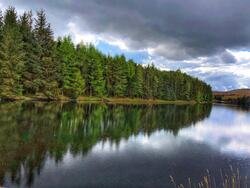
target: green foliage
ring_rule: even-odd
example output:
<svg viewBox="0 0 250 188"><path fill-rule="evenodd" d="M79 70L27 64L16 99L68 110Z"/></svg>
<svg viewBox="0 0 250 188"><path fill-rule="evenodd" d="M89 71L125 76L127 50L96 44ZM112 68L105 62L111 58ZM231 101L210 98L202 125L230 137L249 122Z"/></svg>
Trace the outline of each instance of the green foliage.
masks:
<svg viewBox="0 0 250 188"><path fill-rule="evenodd" d="M23 61L24 57L23 44L20 32L20 28L17 21L17 14L14 8L10 7L6 12L4 19L4 24L2 29L3 35L0 45L0 50L1 48L0 55L0 96L3 98L9 98L21 95L22 93L21 76L23 68Z"/></svg>
<svg viewBox="0 0 250 188"><path fill-rule="evenodd" d="M136 74L136 65L131 59L130 61L129 59L128 63L127 67L128 65L127 81L127 86L126 91L127 89L126 96L135 97L136 93L136 82L135 78Z"/></svg>
<svg viewBox="0 0 250 188"><path fill-rule="evenodd" d="M114 65L113 63L114 69L114 83L113 87L114 91L114 96L122 97L126 96L127 83L127 79L128 71L127 64L126 60L124 56L116 56L114 59Z"/></svg>
<svg viewBox="0 0 250 188"><path fill-rule="evenodd" d="M47 97L50 99L54 99L58 97L60 92L59 89L57 79L57 66L58 68L57 62L53 61L54 60L50 57L44 57L42 60L42 73L41 77L42 81L42 91L45 95Z"/></svg>
<svg viewBox="0 0 250 188"><path fill-rule="evenodd" d="M143 67L140 65L136 65L136 67L134 79L133 90L132 89L133 93L134 96L139 98L140 97L143 95Z"/></svg>
<svg viewBox="0 0 250 188"><path fill-rule="evenodd" d="M81 68L82 71L81 71L85 81L85 94L89 96L103 96L104 92L104 86L105 86L103 74L103 63L102 54L96 49L91 45L87 45L82 44L78 45L78 56L79 54L78 60L80 64Z"/></svg>
<svg viewBox="0 0 250 188"><path fill-rule="evenodd" d="M100 52L92 45L88 45L81 43L75 46L70 37L59 38L56 42L53 37L53 32L46 18L45 12L41 10L37 12L37 16L33 21L32 12L26 12L18 18L15 9L10 7L5 13L3 18L0 12L0 94L1 98L10 98L22 95L35 95L41 93L50 99L55 99L62 95L75 99L81 95L99 97L131 97L151 99L178 100L196 100L197 102L212 101L212 96L211 87L205 83L184 73L179 70L175 71L163 71L159 70L152 65L143 66L135 63L131 60L126 60L125 55L118 55L114 57L105 55Z"/></svg>
<svg viewBox="0 0 250 188"><path fill-rule="evenodd" d="M41 63L40 65L39 61L38 52L39 54L38 44L35 38L35 37L32 26L32 21L33 23L32 16L32 12L26 12L21 16L20 21L20 31L22 36L23 44L23 48L25 52L24 65L24 69L22 75L22 82L25 94L36 94L41 86Z"/></svg>
<svg viewBox="0 0 250 188"><path fill-rule="evenodd" d="M63 94L70 97L74 99L78 97L80 95L84 93L84 89L85 83L83 79L80 71L78 61L77 63L76 51L75 47L70 37L65 37L61 42L59 38L57 49L58 58L59 58L62 69L61 75L62 77L62 86Z"/></svg>
<svg viewBox="0 0 250 188"><path fill-rule="evenodd" d="M41 80L41 84L40 91L46 96L51 99L58 97L59 93L59 86L58 82L59 72L59 64L56 60L56 52L55 43L53 37L53 33L50 27L50 24L47 23L45 14L43 10L41 10L37 12L37 19L35 19L35 27L34 31L36 40L38 45L38 56L39 62L41 69L41 73L39 76Z"/></svg>
<svg viewBox="0 0 250 188"><path fill-rule="evenodd" d="M107 56L106 58L105 56L104 63L104 73L103 71L105 82L105 87L106 95L109 96L114 96L114 86L113 88L115 81L115 72L113 64L114 64L113 59L111 56Z"/></svg>

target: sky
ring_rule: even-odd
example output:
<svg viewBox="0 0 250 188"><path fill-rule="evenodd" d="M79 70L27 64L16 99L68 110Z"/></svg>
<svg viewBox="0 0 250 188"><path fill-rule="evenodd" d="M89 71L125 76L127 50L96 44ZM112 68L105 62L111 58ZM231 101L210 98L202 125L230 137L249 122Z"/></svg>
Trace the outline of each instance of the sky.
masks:
<svg viewBox="0 0 250 188"><path fill-rule="evenodd" d="M132 59L141 64L153 64L160 69L165 70L176 70L178 69L207 82L212 86L213 90L230 90L240 88L250 88L250 1L248 0L130 0L0 0L0 9L3 10L10 6L14 6L19 14L23 13L24 11L31 10L35 13L37 10L44 9L53 28L55 37L67 35L71 35L75 43L81 42L92 43L104 53L113 55L120 54L124 54L127 59Z"/></svg>

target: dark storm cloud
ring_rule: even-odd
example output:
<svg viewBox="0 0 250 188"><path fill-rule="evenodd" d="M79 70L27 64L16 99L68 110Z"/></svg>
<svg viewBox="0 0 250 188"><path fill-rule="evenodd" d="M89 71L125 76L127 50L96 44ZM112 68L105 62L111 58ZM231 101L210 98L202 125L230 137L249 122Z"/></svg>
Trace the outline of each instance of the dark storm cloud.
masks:
<svg viewBox="0 0 250 188"><path fill-rule="evenodd" d="M201 56L207 56L222 52L226 49L242 47L248 46L250 41L250 0L152 0L77 0L38 0L4 0L4 5L15 5L22 8L28 8L37 9L42 8L46 9L50 17L59 21L60 31L67 24L66 21L70 19L74 19L80 27L88 27L90 31L96 34L103 34L115 36L125 41L128 46L133 49L141 49L152 48L156 54L172 59L186 59ZM227 55L222 57L225 61L228 57L230 62L234 60Z"/></svg>
<svg viewBox="0 0 250 188"><path fill-rule="evenodd" d="M220 57L222 62L227 63L235 63L238 61L236 59L230 52L226 51L223 53L222 53Z"/></svg>

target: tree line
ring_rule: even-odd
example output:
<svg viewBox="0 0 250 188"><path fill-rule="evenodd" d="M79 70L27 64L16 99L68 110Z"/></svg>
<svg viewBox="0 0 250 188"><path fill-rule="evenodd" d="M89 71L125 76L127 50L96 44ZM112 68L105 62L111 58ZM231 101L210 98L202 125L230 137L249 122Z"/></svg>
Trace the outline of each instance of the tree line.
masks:
<svg viewBox="0 0 250 188"><path fill-rule="evenodd" d="M214 101L218 103L224 103L237 105L243 107L249 108L250 106L250 96L242 96L234 97L236 96L230 97L226 97L222 95L214 95Z"/></svg>
<svg viewBox="0 0 250 188"><path fill-rule="evenodd" d="M212 96L211 87L197 78L194 78L180 71L162 71L151 65L144 66L137 64L132 60L127 60L124 55L120 55L112 56L103 54L91 44L80 43L75 46L70 36L54 39L53 32L50 25L47 21L44 10L38 11L34 19L31 11L26 12L18 16L14 7L10 7L2 14L0 11L0 98L15 98L21 96L30 96L42 95L49 99L57 99L61 96L65 96L74 99L80 96L113 97L123 97L153 99L176 100L195 100L199 102L204 101L212 101Z"/></svg>

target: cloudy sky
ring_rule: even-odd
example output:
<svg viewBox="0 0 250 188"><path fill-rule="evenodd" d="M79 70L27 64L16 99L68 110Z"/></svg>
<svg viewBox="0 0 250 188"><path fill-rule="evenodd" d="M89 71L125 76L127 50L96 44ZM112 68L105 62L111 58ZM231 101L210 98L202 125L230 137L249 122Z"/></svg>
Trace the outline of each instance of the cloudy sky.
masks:
<svg viewBox="0 0 250 188"><path fill-rule="evenodd" d="M76 43L81 41L94 43L102 52L112 55L124 53L127 58L132 58L138 63L144 64L153 63L160 69L169 70L173 70L180 69L211 84L214 90L226 90L250 87L250 0L152 0L43 0L0 0L0 8L4 9L9 6L15 6L19 14L30 9L34 11L41 9L46 10L47 16L55 32L55 37L70 34Z"/></svg>

